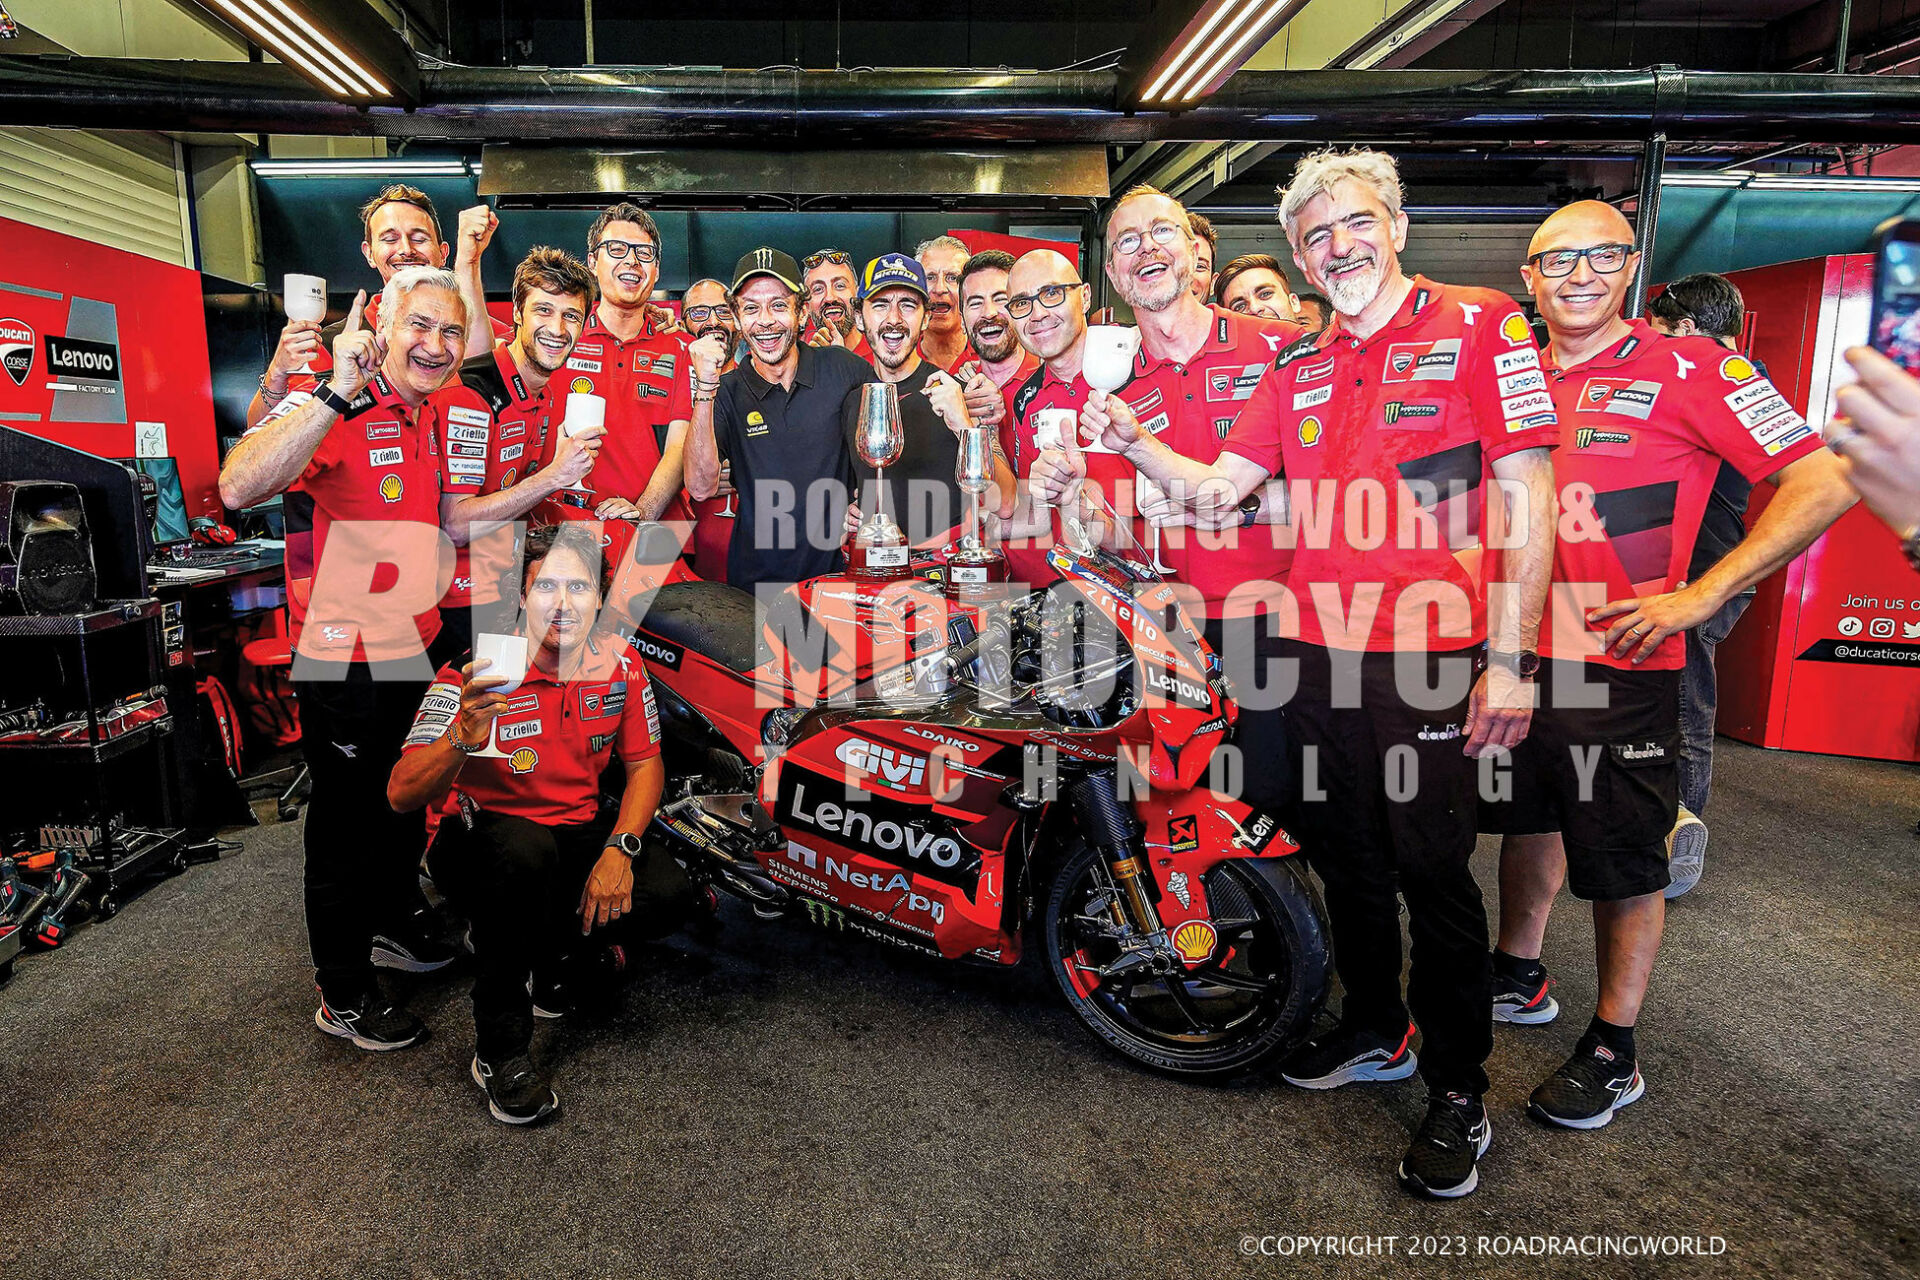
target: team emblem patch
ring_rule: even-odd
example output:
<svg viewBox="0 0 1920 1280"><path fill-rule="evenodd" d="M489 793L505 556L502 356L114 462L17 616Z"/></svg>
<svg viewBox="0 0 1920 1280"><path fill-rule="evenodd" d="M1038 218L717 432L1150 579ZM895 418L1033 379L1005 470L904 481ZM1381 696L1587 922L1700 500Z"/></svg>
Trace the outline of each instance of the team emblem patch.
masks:
<svg viewBox="0 0 1920 1280"><path fill-rule="evenodd" d="M522 747L512 752L508 758L508 764L514 774L521 775L529 773L536 767L538 760L537 752L532 747Z"/></svg>
<svg viewBox="0 0 1920 1280"><path fill-rule="evenodd" d="M585 377L575 377L569 384L570 390L575 393L584 394L590 394L593 390L593 384L591 380Z"/></svg>
<svg viewBox="0 0 1920 1280"><path fill-rule="evenodd" d="M1309 416L1301 420L1298 430L1298 434L1302 445L1310 447L1316 445L1322 436L1323 430L1321 421L1316 416Z"/></svg>
<svg viewBox="0 0 1920 1280"><path fill-rule="evenodd" d="M1531 341L1531 330L1523 316L1517 313L1512 313L1503 321L1500 332L1509 343L1517 346Z"/></svg>
<svg viewBox="0 0 1920 1280"><path fill-rule="evenodd" d="M391 504L399 502L404 494L404 485L399 475L390 472L382 478L379 484L378 491L384 502Z"/></svg>
<svg viewBox="0 0 1920 1280"><path fill-rule="evenodd" d="M1720 365L1720 373L1727 381L1738 384L1751 379L1757 371L1749 359L1737 354L1726 358Z"/></svg>

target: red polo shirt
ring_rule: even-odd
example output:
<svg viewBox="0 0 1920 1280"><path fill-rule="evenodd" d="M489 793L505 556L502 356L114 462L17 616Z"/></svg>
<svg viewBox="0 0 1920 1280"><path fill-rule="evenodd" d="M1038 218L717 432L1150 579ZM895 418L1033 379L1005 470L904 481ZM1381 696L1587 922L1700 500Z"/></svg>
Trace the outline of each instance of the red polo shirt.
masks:
<svg viewBox="0 0 1920 1280"><path fill-rule="evenodd" d="M413 521L439 529L442 469L431 401L411 408L377 372L323 437L303 472L287 490L285 566L292 640L297 649L311 657L335 661L389 660L408 656L430 644L440 630L438 607L401 619L391 618L379 609L338 618L309 615L314 576L335 523ZM310 377L286 397L254 431L258 431L312 398ZM397 564L385 562L374 565L370 588L376 594L390 589L399 577ZM328 570L352 575L352 569L343 564Z"/></svg>
<svg viewBox="0 0 1920 1280"><path fill-rule="evenodd" d="M691 362L686 353L691 338L682 330L664 332L656 327L650 312L637 336L623 343L605 328L596 309L565 365L550 381L547 393L553 405L548 454L557 448L568 393L591 393L606 399L606 432L595 464L583 481L585 490L562 491L543 501L535 514L546 522L593 518L594 508L609 496L638 500L660 463L670 423L691 418ZM676 496L661 514L662 518L685 518L687 513ZM541 465L552 459L543 455Z"/></svg>
<svg viewBox="0 0 1920 1280"><path fill-rule="evenodd" d="M1493 290L1442 285L1417 276L1405 301L1387 325L1366 340L1355 338L1339 318L1314 341L1287 348L1263 377L1222 446L1287 479L1296 548L1288 585L1299 606L1300 639L1332 648L1379 651L1464 648L1484 641L1486 617L1481 537L1493 461L1514 451L1557 446L1562 431L1552 396L1538 386L1539 356L1530 329L1511 297ZM1409 607L1421 605L1396 635L1395 610L1404 593Z"/></svg>
<svg viewBox="0 0 1920 1280"><path fill-rule="evenodd" d="M479 809L547 824L591 822L599 810L599 779L612 756L631 763L659 754L659 724L651 687L639 658L623 644L618 649L590 652L577 670L560 680L531 669L495 722L495 743L506 758L468 757L440 810L446 819L457 820L463 794ZM403 753L433 744L457 717L462 681L460 669L471 657L441 668L426 694L403 746Z"/></svg>
<svg viewBox="0 0 1920 1280"><path fill-rule="evenodd" d="M1158 392L1171 422L1161 439L1178 454L1210 465L1216 460L1235 418L1279 353L1306 335L1303 326L1216 309L1204 344L1184 363L1150 357L1143 345L1135 359L1134 383L1127 389L1150 388ZM1188 527L1161 530L1162 561L1173 569L1170 576L1197 589L1215 617L1223 615L1225 602L1237 586L1258 581L1284 582L1293 554L1275 535L1280 526L1258 524L1250 528L1202 532ZM1234 612L1250 612L1253 606L1242 604Z"/></svg>
<svg viewBox="0 0 1920 1280"><path fill-rule="evenodd" d="M1698 531L1722 460L1755 482L1824 447L1820 437L1751 362L1705 337L1665 338L1642 321L1634 321L1631 333L1613 348L1573 368L1561 367L1551 346L1544 355L1544 380L1561 417L1563 442L1553 458L1562 511L1555 557L1553 607L1541 626L1540 653L1634 670L1632 661L1594 652L1610 621L1590 628L1574 597L1561 584L1604 584L1598 602L1670 592L1686 578ZM1685 665L1684 635L1674 634L1639 669L1677 670Z"/></svg>
<svg viewBox="0 0 1920 1280"><path fill-rule="evenodd" d="M545 390L529 392L506 344L463 362L456 380L429 399L440 425L444 491L461 496L503 492L537 468L547 449L549 402ZM491 566L476 589L468 546L460 546L453 581L442 601L442 607L463 607L476 597L486 603L499 598L496 577L506 566Z"/></svg>

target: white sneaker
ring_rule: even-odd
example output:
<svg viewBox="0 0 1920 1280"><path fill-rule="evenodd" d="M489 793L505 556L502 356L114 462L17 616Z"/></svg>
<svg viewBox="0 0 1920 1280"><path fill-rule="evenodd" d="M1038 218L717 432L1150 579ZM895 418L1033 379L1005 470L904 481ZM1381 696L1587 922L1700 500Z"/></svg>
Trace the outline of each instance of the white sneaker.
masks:
<svg viewBox="0 0 1920 1280"><path fill-rule="evenodd" d="M1673 899L1683 895L1697 885L1703 873L1709 830L1705 823L1683 805L1678 809L1678 819L1667 840L1669 863L1670 885L1663 891L1666 899Z"/></svg>

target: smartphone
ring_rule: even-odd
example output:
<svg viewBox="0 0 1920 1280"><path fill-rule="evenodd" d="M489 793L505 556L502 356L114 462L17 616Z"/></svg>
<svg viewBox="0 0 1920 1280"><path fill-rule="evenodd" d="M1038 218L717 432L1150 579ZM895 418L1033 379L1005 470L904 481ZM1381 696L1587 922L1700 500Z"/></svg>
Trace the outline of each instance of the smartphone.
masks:
<svg viewBox="0 0 1920 1280"><path fill-rule="evenodd" d="M1891 218L1875 230L1876 255L1869 334L1871 344L1912 374L1920 377L1920 220Z"/></svg>

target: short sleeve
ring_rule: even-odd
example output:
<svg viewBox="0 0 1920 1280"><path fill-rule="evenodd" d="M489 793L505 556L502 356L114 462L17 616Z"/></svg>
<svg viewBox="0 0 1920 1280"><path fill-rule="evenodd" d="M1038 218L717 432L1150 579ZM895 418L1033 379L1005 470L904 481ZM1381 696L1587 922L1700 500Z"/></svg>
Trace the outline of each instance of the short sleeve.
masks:
<svg viewBox="0 0 1920 1280"><path fill-rule="evenodd" d="M1560 440L1559 418L1541 368L1539 350L1526 318L1510 299L1487 293L1498 300L1474 326L1465 374L1470 403L1486 460L1491 461L1526 448L1557 448Z"/></svg>
<svg viewBox="0 0 1920 1280"><path fill-rule="evenodd" d="M1236 418L1221 446L1221 451L1240 455L1271 475L1280 474L1284 469L1281 431L1290 428L1283 413L1281 399L1287 372L1294 366L1290 364L1266 370Z"/></svg>
<svg viewBox="0 0 1920 1280"><path fill-rule="evenodd" d="M670 389L667 413L667 422L688 421L692 418L692 380L693 366L690 354L691 342L681 347L672 388Z"/></svg>
<svg viewBox="0 0 1920 1280"><path fill-rule="evenodd" d="M627 678L628 689L614 746L614 754L625 763L636 763L660 754L660 723L655 699L650 681L640 663L636 662L630 666Z"/></svg>
<svg viewBox="0 0 1920 1280"><path fill-rule="evenodd" d="M435 417L422 427L438 433L443 491L458 495L478 494L483 489L489 462L494 452L495 419L478 395L464 386L449 388L429 400L429 407Z"/></svg>
<svg viewBox="0 0 1920 1280"><path fill-rule="evenodd" d="M413 723L402 744L403 753L431 745L445 734L458 715L462 682L461 671L451 663L441 668L430 685L414 718Z"/></svg>
<svg viewBox="0 0 1920 1280"><path fill-rule="evenodd" d="M1822 439L1765 375L1758 372L1747 358L1735 354L1718 361L1717 372L1695 395L1689 422L1706 446L1741 472L1750 482L1767 478L1786 466L1824 447Z"/></svg>

